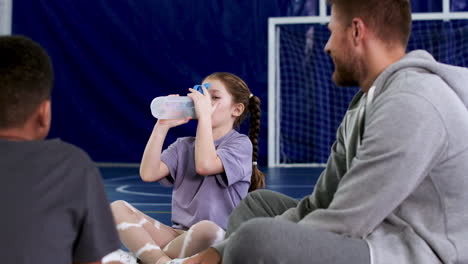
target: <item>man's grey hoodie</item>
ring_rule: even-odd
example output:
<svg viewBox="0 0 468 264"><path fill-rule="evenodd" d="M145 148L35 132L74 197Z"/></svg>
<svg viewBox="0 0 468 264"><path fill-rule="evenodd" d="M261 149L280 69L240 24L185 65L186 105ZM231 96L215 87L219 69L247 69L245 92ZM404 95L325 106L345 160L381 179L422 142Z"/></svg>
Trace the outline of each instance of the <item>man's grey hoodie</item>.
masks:
<svg viewBox="0 0 468 264"><path fill-rule="evenodd" d="M437 63L429 53L420 50L411 52L381 73L368 94L358 93L349 108L337 133L337 139L333 146L327 166L321 175L312 194L301 200L297 207L288 210L278 218L292 221L312 229L326 230L347 236L364 239L369 244L372 264L403 264L468 263L468 69ZM222 251L226 240L217 249Z"/></svg>

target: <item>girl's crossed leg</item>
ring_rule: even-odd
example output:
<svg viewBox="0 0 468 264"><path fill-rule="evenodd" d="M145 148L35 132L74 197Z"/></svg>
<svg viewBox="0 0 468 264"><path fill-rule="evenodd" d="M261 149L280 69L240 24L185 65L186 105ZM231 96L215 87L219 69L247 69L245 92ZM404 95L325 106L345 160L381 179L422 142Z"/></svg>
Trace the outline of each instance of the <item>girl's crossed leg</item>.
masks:
<svg viewBox="0 0 468 264"><path fill-rule="evenodd" d="M162 264L167 262L174 258L182 258L191 256L205 249L222 240L225 234L224 230L211 221L202 221L194 225L187 231L178 230L163 224L142 213L131 205L124 201L116 201L111 204L112 210L119 234L122 243L140 259L143 264ZM113 262L115 264L123 262Z"/></svg>

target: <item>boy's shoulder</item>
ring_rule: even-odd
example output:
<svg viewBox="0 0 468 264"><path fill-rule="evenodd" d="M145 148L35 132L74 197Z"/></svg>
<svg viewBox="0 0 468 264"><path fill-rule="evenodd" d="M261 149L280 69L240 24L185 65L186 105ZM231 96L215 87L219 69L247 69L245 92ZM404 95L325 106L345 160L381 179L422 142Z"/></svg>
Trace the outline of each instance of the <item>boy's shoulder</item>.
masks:
<svg viewBox="0 0 468 264"><path fill-rule="evenodd" d="M82 164L86 165L94 163L93 162L88 154L84 150L77 146L73 144L63 141L60 139L51 139L41 142L44 146L43 151L52 154L48 157L54 157L54 156L62 158L64 162L69 161L75 164Z"/></svg>

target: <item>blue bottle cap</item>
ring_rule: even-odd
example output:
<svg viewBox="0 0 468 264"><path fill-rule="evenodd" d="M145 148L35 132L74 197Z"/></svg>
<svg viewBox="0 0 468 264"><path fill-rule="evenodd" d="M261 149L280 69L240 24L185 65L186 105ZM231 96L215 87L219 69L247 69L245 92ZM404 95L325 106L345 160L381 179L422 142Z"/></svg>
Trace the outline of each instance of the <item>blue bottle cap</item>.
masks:
<svg viewBox="0 0 468 264"><path fill-rule="evenodd" d="M202 94L203 94L203 90L201 86L201 85L196 85L192 88L195 90L201 93ZM202 85L206 88L207 89L209 88L211 84L210 83L206 83Z"/></svg>

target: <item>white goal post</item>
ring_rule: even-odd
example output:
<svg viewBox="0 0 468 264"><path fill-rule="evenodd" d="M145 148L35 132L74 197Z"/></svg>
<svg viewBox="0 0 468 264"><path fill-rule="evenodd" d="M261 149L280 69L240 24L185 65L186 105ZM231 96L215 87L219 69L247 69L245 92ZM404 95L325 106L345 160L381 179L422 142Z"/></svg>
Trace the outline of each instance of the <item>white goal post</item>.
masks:
<svg viewBox="0 0 468 264"><path fill-rule="evenodd" d="M290 143L281 141L285 136L281 134L281 124L288 120L282 119L282 113L287 110L282 109L282 102L284 105L285 96L282 92L281 87L285 85L280 76L281 72L286 70L279 69L282 65L281 57L281 26L286 27L292 25L300 25L304 24L319 25L324 25L328 23L330 18L327 14L326 0L320 0L319 5L319 15L312 17L275 17L269 18L268 29L268 167L322 167L327 163L323 162L306 161L296 162L295 161L284 157L284 148ZM441 21L461 21L468 22L468 12L450 12L450 0L443 0L443 8L442 12L432 13L413 13L413 21ZM468 41L461 39L462 45L468 49ZM289 138L298 136L291 135ZM328 148L332 147L329 144Z"/></svg>
<svg viewBox="0 0 468 264"><path fill-rule="evenodd" d="M12 26L12 10L13 0L0 0L0 35L9 35L11 34Z"/></svg>

